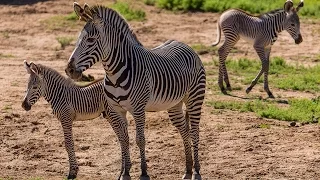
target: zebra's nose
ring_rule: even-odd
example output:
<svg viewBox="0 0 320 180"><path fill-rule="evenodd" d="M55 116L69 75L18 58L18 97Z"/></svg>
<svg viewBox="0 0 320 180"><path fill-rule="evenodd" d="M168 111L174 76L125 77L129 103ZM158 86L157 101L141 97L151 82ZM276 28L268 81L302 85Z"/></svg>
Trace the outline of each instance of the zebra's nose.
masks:
<svg viewBox="0 0 320 180"><path fill-rule="evenodd" d="M295 41L296 44L300 44L303 40L303 39L301 35L300 33L298 37Z"/></svg>
<svg viewBox="0 0 320 180"><path fill-rule="evenodd" d="M31 109L31 105L30 105L25 101L23 101L22 106L23 109L27 111L29 111Z"/></svg>

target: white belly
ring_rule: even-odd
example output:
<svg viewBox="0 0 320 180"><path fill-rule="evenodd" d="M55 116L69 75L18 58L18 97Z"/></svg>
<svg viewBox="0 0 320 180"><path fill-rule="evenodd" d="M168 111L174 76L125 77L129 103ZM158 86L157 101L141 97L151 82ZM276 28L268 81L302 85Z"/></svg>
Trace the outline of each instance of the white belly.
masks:
<svg viewBox="0 0 320 180"><path fill-rule="evenodd" d="M75 117L75 121L79 121L90 120L96 118L100 116L102 112L101 111L97 111L97 112L90 114L77 114L76 119Z"/></svg>
<svg viewBox="0 0 320 180"><path fill-rule="evenodd" d="M254 38L249 37L244 35L240 35L240 38L243 39L249 43L254 44Z"/></svg>
<svg viewBox="0 0 320 180"><path fill-rule="evenodd" d="M177 99L179 100L176 100L168 102L151 102L147 103L146 107L146 111L149 112L155 112L160 111L167 110L176 105L182 101L182 99Z"/></svg>

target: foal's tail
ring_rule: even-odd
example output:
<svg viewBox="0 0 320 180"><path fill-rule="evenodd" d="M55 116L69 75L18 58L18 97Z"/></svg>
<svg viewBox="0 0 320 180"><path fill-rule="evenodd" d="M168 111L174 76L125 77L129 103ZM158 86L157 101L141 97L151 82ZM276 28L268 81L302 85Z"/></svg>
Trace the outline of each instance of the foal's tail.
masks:
<svg viewBox="0 0 320 180"><path fill-rule="evenodd" d="M216 46L220 43L221 37L221 28L218 20L217 25L217 38L216 42L212 43L211 46Z"/></svg>

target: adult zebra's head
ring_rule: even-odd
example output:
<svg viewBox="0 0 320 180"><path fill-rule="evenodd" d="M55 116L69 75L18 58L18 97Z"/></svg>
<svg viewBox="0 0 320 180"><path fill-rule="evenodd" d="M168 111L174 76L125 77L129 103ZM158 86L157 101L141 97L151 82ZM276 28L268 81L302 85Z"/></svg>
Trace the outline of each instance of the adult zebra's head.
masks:
<svg viewBox="0 0 320 180"><path fill-rule="evenodd" d="M27 87L26 94L23 101L22 106L22 108L28 111L32 108L30 107L35 104L41 96L41 82L39 74L39 70L36 65L32 62L30 64L26 62L26 59L24 62L24 66L26 69L28 74L30 74Z"/></svg>
<svg viewBox="0 0 320 180"><path fill-rule="evenodd" d="M81 77L82 72L91 67L91 66L99 61L103 61L104 68L108 73L112 73L119 63L123 61L119 58L124 58L118 53L124 51L125 47L133 45L134 46L142 46L124 18L118 13L110 8L98 5L90 8L86 3L83 8L75 2L74 5L74 10L81 20L85 21L86 23L80 34L74 50L69 59L68 64L65 70L66 74L73 79L77 79Z"/></svg>
<svg viewBox="0 0 320 180"><path fill-rule="evenodd" d="M300 44L303 40L300 31L300 22L298 14L298 12L303 6L304 5L303 0L301 0L296 9L295 7L294 9L292 0L287 0L285 4L284 5L284 9L286 13L286 18L284 26L284 28L292 37L295 41L296 44Z"/></svg>

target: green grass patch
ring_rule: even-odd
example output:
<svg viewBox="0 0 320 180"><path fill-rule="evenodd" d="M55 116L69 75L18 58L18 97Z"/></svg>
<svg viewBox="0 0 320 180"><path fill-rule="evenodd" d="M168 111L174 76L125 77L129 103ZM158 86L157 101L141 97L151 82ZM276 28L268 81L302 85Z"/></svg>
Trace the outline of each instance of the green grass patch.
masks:
<svg viewBox="0 0 320 180"><path fill-rule="evenodd" d="M280 106L277 102L271 101L258 100L252 101L213 101L207 102L207 105L214 107L216 109L227 109L235 111L246 112L254 112L257 116L261 117L281 120L288 121L308 122L312 122L320 117L320 97L315 99L293 99L288 101L288 106Z"/></svg>
<svg viewBox="0 0 320 180"><path fill-rule="evenodd" d="M299 65L290 65L286 63L284 59L279 57L271 58L269 74L269 85L279 88L279 89L290 90L306 91L315 92L320 90L320 64L313 67L306 67ZM241 78L241 82L246 85L250 84L252 80L256 77L261 68L261 60L252 60L243 58L236 60L227 60L226 64L230 78L235 75ZM262 83L264 78L262 74L258 82ZM218 61L214 60L216 66L218 66Z"/></svg>
<svg viewBox="0 0 320 180"><path fill-rule="evenodd" d="M201 55L209 53L214 53L216 54L218 49L215 45L215 47L209 46L207 46L203 44L193 44L195 45L191 45L192 49L196 51L199 55Z"/></svg>
<svg viewBox="0 0 320 180"><path fill-rule="evenodd" d="M63 49L67 46L71 44L71 42L75 39L72 37L57 37L56 40L60 43L61 47L61 49Z"/></svg>
<svg viewBox="0 0 320 180"><path fill-rule="evenodd" d="M267 0L269 1L261 0L223 0L225 1L219 0L153 0L155 1L149 0L144 0L145 3L151 5L155 5L158 7L170 10L196 11L215 12L222 12L228 9L233 8L239 8L254 14L260 14L272 10L276 9L283 8L285 1L281 0ZM316 0L309 0L305 1L305 5L299 13L303 16L314 17L320 17L320 1ZM298 5L299 1L294 1L295 7Z"/></svg>
<svg viewBox="0 0 320 180"><path fill-rule="evenodd" d="M10 54L6 54L0 53L0 58L11 58L16 57L14 55Z"/></svg>
<svg viewBox="0 0 320 180"><path fill-rule="evenodd" d="M77 20L79 19L75 13L76 12L73 12L67 15L59 15L51 17L42 21L41 22L42 25L46 27L46 29L53 30L51 31L57 30L61 30L72 29L76 27L77 25L81 23L82 22Z"/></svg>
<svg viewBox="0 0 320 180"><path fill-rule="evenodd" d="M121 14L126 20L130 21L134 20L137 21L141 21L145 20L146 15L144 11L139 9L135 9L131 7L128 3L124 2L116 2L115 4L111 5L111 9L112 8Z"/></svg>

